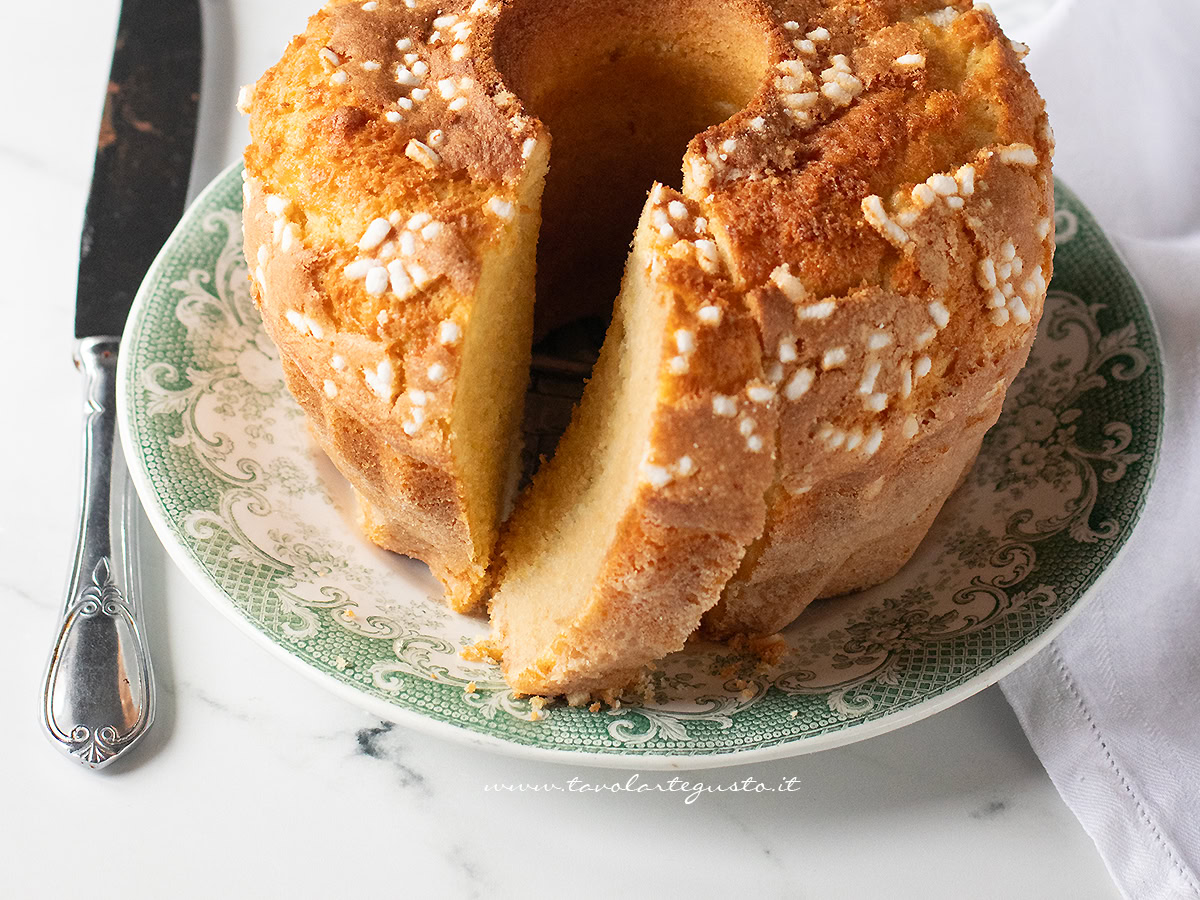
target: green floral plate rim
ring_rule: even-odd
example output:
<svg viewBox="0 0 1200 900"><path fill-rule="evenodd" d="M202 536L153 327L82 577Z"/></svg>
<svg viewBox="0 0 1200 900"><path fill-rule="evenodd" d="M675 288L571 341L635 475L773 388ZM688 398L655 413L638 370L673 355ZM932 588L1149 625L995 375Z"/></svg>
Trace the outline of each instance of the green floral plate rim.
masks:
<svg viewBox="0 0 1200 900"><path fill-rule="evenodd" d="M507 688L494 665L462 659L460 649L487 635L486 621L450 613L439 601L440 588L422 564L378 550L358 535L352 492L309 438L302 413L284 388L278 359L249 296L240 230L241 164L226 169L199 195L156 260L134 302L119 363L119 421L133 479L152 525L176 564L208 600L277 656L374 715L437 735L548 761L647 769L702 768L801 754L866 739L931 715L994 683L1046 645L1074 616L1128 539L1146 499L1161 438L1164 403L1162 364L1154 324L1134 280L1092 218L1070 191L1056 182L1057 256L1047 307L1029 363L1015 384L968 480L947 504L913 560L893 580L865 592L816 604L783 634L787 648L770 668L718 644L693 644L659 664L638 699L598 712L551 703L539 713Z"/></svg>

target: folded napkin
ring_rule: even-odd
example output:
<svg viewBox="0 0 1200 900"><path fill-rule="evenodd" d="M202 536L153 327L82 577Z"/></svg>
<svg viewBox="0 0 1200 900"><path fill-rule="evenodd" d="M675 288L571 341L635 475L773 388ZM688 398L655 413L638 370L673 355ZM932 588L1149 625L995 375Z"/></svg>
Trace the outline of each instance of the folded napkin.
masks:
<svg viewBox="0 0 1200 900"><path fill-rule="evenodd" d="M1055 173L1079 194L1117 246L1145 291L1162 339L1167 397L1165 434L1155 481L1141 520L1125 550L1078 617L1045 651L1000 684L1058 791L1092 837L1119 888L1131 898L1200 898L1200 53L1200 5L1193 0L1121 3L1110 0L1062 0L1040 19L1011 29L1033 47L1026 62L1045 99L1057 140ZM996 2L997 13L1004 24L1005 3Z"/></svg>

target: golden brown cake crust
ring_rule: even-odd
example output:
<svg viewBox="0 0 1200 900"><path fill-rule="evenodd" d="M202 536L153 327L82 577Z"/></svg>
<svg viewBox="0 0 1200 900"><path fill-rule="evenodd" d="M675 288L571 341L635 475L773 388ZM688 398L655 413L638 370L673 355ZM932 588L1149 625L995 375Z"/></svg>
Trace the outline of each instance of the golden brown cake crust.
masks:
<svg viewBox="0 0 1200 900"><path fill-rule="evenodd" d="M765 529L703 626L710 635L774 631L790 623L814 599L868 586L889 578L909 558L943 503L973 461L983 434L997 418L1005 391L1026 359L1040 316L1053 255L1052 142L1039 95L989 12L958 5L882 3L828 5L804 18L794 6L797 61L777 63L778 79L738 115L696 137L685 160L685 193L699 197L737 282L757 309L766 358L776 355L781 396L779 450ZM788 100L793 88L809 99Z"/></svg>
<svg viewBox="0 0 1200 900"><path fill-rule="evenodd" d="M367 535L381 546L428 562L457 610L477 609L483 598L490 547L478 552L468 519L462 479L448 431L462 349L484 253L498 245L517 212L518 187L539 147L540 126L500 89L498 74L477 49L489 39L498 3L447 14L386 1L331 3L317 13L249 93L251 142L246 151L245 247L254 289L269 334L281 350L289 387L305 407L319 442L359 493Z"/></svg>
<svg viewBox="0 0 1200 900"><path fill-rule="evenodd" d="M384 350L365 336L321 328L322 339L300 331L287 315L310 317L315 324L325 320L324 303L311 270L320 264L315 253L299 249L283 255L276 246L258 265L263 274L251 286L263 316L264 327L279 350L286 383L306 413L315 437L335 465L352 483L360 500L364 532L379 546L424 560L447 586L451 604L465 611L477 602L470 586L483 580L485 567L473 565L470 536L465 527L462 499L449 473L451 462L445 448L431 438L399 440L404 428L379 413L380 397L362 380L361 369L377 366ZM247 247L270 247L273 217L267 211L258 181L247 181L244 227ZM441 408L436 394L425 401L431 415L437 415ZM434 351L447 366L452 364L450 353Z"/></svg>

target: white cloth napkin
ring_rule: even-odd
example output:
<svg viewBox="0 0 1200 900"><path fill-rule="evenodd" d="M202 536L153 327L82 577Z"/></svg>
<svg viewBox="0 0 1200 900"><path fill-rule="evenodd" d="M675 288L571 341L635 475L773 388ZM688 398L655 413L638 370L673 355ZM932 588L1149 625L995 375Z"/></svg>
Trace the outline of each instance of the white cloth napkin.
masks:
<svg viewBox="0 0 1200 900"><path fill-rule="evenodd" d="M1190 0L1119 3L1114 0L1063 0L1037 23L1012 30L1034 48L1026 62L1047 103L1057 142L1055 170L1093 211L1139 280L1158 323L1165 358L1167 401L1165 436L1156 479L1140 522L1125 551L1080 615L1043 653L1000 683L1032 744L1062 796L1093 839L1119 888L1130 898L1200 898L1200 49L1200 3Z"/></svg>

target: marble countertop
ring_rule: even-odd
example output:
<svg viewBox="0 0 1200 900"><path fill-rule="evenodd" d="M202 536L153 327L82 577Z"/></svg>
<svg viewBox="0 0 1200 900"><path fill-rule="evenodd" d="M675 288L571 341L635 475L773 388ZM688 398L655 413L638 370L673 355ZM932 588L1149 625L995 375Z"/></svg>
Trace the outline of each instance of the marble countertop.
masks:
<svg viewBox="0 0 1200 900"><path fill-rule="evenodd" d="M5 437L0 444L0 604L9 612L0 715L5 727L0 794L0 894L11 897L61 896L66 891L101 897L350 897L377 893L451 897L539 895L565 889L577 897L624 891L667 896L739 894L750 883L762 897L897 896L1118 897L1089 839L1059 797L995 687L931 719L870 741L807 757L696 774L708 784L799 779L791 794L714 794L688 804L680 793L496 793L493 784L626 783L630 773L539 764L493 755L393 727L344 703L268 656L199 597L150 536L144 540L144 582L160 697L158 722L132 759L96 774L59 757L38 731L36 697L75 537L81 385L69 359L78 237L118 8L117 0L64 0L54 6L55 51L39 40L11 42L7 54L16 77L0 101L0 181L6 188L0 231L10 332ZM210 0L204 3L206 63L193 193L239 154L246 128L232 108L238 88L272 62L316 0ZM10 34L44 35L48 13L40 4L18 4L5 14ZM645 773L643 783L663 783L671 776Z"/></svg>

